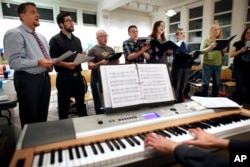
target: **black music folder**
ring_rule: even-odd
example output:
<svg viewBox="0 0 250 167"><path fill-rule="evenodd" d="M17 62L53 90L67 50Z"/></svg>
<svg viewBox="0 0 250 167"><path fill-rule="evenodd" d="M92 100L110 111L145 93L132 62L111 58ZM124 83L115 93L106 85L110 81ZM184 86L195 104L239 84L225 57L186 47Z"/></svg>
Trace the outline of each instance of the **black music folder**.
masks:
<svg viewBox="0 0 250 167"><path fill-rule="evenodd" d="M225 48L226 46L227 48L227 46L231 41L231 40L237 36L238 35L234 35L234 36L229 37L225 39L216 39L217 46L216 44L216 47L212 50L221 50Z"/></svg>
<svg viewBox="0 0 250 167"><path fill-rule="evenodd" d="M162 56L166 50L167 51L169 49L175 50L180 47L177 45L172 41L170 41L170 40L163 43L161 43L157 40L151 40L150 44L151 48L154 51L152 52L158 55L158 56Z"/></svg>
<svg viewBox="0 0 250 167"><path fill-rule="evenodd" d="M151 37L139 37L135 45L134 46L133 51L137 52L138 51L144 46L148 44L150 44L150 43L152 39Z"/></svg>
<svg viewBox="0 0 250 167"><path fill-rule="evenodd" d="M181 57L181 56L186 59L194 59L198 58L201 53L201 51L199 50L195 50L189 53L187 52L182 52L181 50L180 54L177 55L180 57Z"/></svg>
<svg viewBox="0 0 250 167"><path fill-rule="evenodd" d="M117 53L116 53L112 55L113 54L108 55L105 59L109 61L115 61L119 59L123 53L124 52L119 52Z"/></svg>

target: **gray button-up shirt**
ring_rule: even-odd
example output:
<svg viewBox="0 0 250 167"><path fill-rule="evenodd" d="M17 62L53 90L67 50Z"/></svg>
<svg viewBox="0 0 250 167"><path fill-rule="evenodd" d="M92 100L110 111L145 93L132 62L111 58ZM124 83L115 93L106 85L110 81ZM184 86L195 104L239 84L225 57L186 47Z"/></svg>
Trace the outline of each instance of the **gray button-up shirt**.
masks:
<svg viewBox="0 0 250 167"><path fill-rule="evenodd" d="M47 69L43 67L38 66L38 60L45 59L45 58L34 36L31 34L32 30L25 25L23 24L7 31L4 36L4 50L5 54L7 57L10 67L11 68L17 71L24 71L33 74L37 74L42 72L47 71ZM38 34L38 35L40 39L43 43L46 49L47 53L49 53L49 46L47 41L45 37L44 37L40 34Z"/></svg>

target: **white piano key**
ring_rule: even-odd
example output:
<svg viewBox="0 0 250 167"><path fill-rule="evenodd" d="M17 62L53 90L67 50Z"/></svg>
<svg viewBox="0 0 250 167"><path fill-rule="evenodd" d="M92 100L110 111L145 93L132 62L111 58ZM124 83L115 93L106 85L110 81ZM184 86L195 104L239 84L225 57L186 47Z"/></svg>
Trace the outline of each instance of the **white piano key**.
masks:
<svg viewBox="0 0 250 167"><path fill-rule="evenodd" d="M86 148L86 146L82 146L84 147L84 148L86 152L87 156L85 156L83 152L81 147L83 147L81 146L80 148L79 146L80 152L80 153L82 156L81 160L82 159L81 161L85 161L86 162L86 166L89 167L93 167L94 166L93 161L91 157L87 151Z"/></svg>
<svg viewBox="0 0 250 167"><path fill-rule="evenodd" d="M97 156L94 154L90 145L86 145L85 148L88 154L89 157L90 155L91 159L91 163L93 167L94 167L98 166L99 162L99 160L98 156Z"/></svg>
<svg viewBox="0 0 250 167"><path fill-rule="evenodd" d="M38 162L39 164L39 160L40 154L36 154L38 155L35 155L32 165L32 167L39 167Z"/></svg>

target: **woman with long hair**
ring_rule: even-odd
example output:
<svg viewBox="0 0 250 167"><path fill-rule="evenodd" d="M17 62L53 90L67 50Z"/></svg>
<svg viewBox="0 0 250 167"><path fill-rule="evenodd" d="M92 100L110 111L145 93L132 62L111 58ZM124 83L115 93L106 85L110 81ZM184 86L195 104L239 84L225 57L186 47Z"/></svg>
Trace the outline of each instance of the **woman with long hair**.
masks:
<svg viewBox="0 0 250 167"><path fill-rule="evenodd" d="M233 62L234 66L234 74L236 81L236 95L234 100L240 104L242 104L244 101L243 97L246 97L245 101L246 103L250 103L250 52L246 46L247 41L250 41L250 27L247 27L243 32L241 36L241 39L233 44L233 45L230 52L230 57L232 57L234 58ZM243 96L243 87L247 88L246 89L246 94L247 95ZM245 85L244 83L245 80Z"/></svg>

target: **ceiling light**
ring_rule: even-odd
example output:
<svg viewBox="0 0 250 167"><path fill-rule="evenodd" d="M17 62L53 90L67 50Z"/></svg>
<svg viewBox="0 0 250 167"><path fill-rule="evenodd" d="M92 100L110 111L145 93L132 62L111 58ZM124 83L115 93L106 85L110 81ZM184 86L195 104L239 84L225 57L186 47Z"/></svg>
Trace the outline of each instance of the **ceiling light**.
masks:
<svg viewBox="0 0 250 167"><path fill-rule="evenodd" d="M175 15L177 13L173 10L168 10L165 14L169 17L171 17Z"/></svg>

